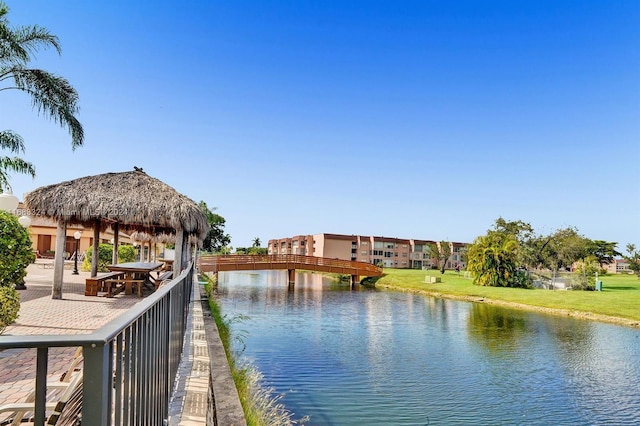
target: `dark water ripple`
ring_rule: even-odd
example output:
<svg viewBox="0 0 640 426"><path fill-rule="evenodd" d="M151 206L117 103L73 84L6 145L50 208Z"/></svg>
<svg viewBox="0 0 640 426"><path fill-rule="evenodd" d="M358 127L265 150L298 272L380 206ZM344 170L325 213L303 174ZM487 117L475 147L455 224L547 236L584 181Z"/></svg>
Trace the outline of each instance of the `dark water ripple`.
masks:
<svg viewBox="0 0 640 426"><path fill-rule="evenodd" d="M640 425L640 331L617 326L517 311L491 306L436 299L409 294L371 291L350 291L348 286L338 286L310 275L298 275L295 290L288 291L282 277L274 273L248 274L222 274L220 285L224 313L231 315L248 315L250 319L234 325L234 329L247 331L245 355L263 372L266 383L285 395L282 402L299 417L310 415L312 425L470 425Z"/></svg>

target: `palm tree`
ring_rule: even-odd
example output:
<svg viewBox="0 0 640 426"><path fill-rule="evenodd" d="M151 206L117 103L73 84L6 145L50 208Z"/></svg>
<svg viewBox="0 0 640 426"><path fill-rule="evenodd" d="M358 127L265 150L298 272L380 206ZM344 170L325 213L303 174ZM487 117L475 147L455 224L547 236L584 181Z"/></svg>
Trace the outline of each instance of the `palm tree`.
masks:
<svg viewBox="0 0 640 426"><path fill-rule="evenodd" d="M252 247L259 247L261 246L261 242L260 238L257 237L253 239L253 243Z"/></svg>
<svg viewBox="0 0 640 426"><path fill-rule="evenodd" d="M467 268L472 274L474 278L474 283L483 286L510 286L516 274L516 260L518 245L517 240L511 235L501 235L496 232L489 232L487 235L478 237L470 247L467 254L468 260Z"/></svg>
<svg viewBox="0 0 640 426"><path fill-rule="evenodd" d="M45 29L36 25L11 28L7 19L9 9L5 3L0 0L0 91L17 90L27 93L31 98L33 107L41 114L68 129L71 136L73 150L84 143L84 129L74 114L78 113L78 93L66 79L39 69L28 68L29 63L33 58L33 54L39 50L52 47L60 54L61 50L57 36L52 35ZM17 157L0 156L0 191L9 187L7 173L9 171L35 176L35 166ZM23 153L25 149L23 139L11 130L0 131L0 149L16 154Z"/></svg>

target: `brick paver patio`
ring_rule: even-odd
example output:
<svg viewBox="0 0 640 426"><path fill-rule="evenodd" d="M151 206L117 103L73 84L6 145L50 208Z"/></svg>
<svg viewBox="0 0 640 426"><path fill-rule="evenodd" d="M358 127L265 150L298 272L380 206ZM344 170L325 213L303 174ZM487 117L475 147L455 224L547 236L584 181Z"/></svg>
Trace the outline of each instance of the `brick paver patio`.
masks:
<svg viewBox="0 0 640 426"><path fill-rule="evenodd" d="M79 271L79 275L72 275L72 270L64 270L63 299L54 301L51 296L53 269L42 263L28 265L26 280L27 290L19 290L21 300L19 316L15 323L6 328L3 335L43 335L88 334L112 320L141 300L136 295L122 295L112 298L84 296L85 280L91 273ZM36 350L24 349L0 350L0 405L16 402L21 402L34 387ZM57 379L67 368L73 359L75 348L52 348L49 352L49 377Z"/></svg>

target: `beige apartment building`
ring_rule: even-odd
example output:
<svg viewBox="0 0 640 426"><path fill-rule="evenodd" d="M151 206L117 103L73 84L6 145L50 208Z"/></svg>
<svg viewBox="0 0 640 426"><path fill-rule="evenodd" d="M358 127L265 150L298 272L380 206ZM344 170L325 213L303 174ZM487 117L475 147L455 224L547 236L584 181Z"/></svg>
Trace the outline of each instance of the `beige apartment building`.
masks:
<svg viewBox="0 0 640 426"><path fill-rule="evenodd" d="M295 254L364 262L374 264L380 264L387 268L399 268L428 269L437 264L437 260L429 257L428 245L434 243L439 245L439 241L404 239L392 237L332 234L301 235L288 238L273 239L268 241L268 254ZM462 260L462 249L466 247L467 243L449 242L452 254L444 267L453 270L458 264L462 270L466 265Z"/></svg>
<svg viewBox="0 0 640 426"><path fill-rule="evenodd" d="M629 262L624 259L614 259L610 264L606 264L602 266L607 270L608 273L614 274L618 273L627 274L634 273L629 267Z"/></svg>

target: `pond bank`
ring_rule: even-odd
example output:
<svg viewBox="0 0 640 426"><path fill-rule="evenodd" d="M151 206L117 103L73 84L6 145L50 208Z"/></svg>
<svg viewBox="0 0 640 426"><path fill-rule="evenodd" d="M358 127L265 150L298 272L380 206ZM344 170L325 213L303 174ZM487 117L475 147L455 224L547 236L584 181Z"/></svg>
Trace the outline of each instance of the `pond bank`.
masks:
<svg viewBox="0 0 640 426"><path fill-rule="evenodd" d="M490 304L512 308L545 313L555 315L572 317L587 320L607 322L631 327L640 328L640 321L624 318L581 311L569 309L562 309L545 307L506 301L477 296L463 295L457 295L422 289L415 289L387 284L376 283L376 288L381 288L396 291L408 292L422 294L435 297L472 302Z"/></svg>

